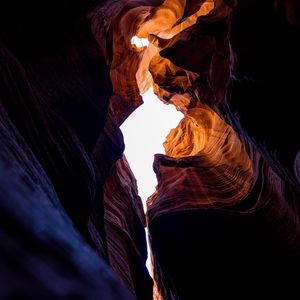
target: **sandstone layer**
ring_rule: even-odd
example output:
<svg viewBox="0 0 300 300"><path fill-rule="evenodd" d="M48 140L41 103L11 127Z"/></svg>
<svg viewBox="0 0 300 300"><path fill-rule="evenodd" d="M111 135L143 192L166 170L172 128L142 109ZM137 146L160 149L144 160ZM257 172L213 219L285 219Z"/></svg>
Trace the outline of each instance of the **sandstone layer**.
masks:
<svg viewBox="0 0 300 300"><path fill-rule="evenodd" d="M40 3L31 0L23 3L16 1L1 1L0 6L0 241L0 299L161 299L195 299L221 297L241 298L262 296L277 297L281 291L284 299L291 299L290 293L299 293L297 284L300 252L300 220L299 216L300 168L299 112L295 103L299 100L300 36L300 6L298 1L220 0L136 0L44 1ZM183 120L170 132L164 144L165 154L156 155L153 166L158 180L156 192L149 197L145 214L137 189L136 180L124 155L124 142L119 126L143 103L141 95L151 88L165 105L173 105L184 114ZM145 265L149 254L153 263L153 281ZM147 253L145 227L148 226L151 254ZM134 38L148 42L140 45L132 42Z"/></svg>

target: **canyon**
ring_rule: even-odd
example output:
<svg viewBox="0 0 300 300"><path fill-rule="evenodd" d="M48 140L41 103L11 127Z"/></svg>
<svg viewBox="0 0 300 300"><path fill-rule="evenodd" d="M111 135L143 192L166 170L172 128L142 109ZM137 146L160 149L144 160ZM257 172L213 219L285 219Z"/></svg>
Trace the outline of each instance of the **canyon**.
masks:
<svg viewBox="0 0 300 300"><path fill-rule="evenodd" d="M300 2L296 0L148 0L30 1L3 0L0 6L0 299L28 299L185 300L258 297L292 299L298 295L298 276L300 264L300 164L299 113L298 108L300 74ZM158 182L155 192L147 200L147 206L144 210L134 174L124 154L124 139L120 128L127 118L143 105L142 95L152 88L159 102L173 106L184 115L182 120L168 135L164 143L165 154L155 154L153 166ZM146 268L147 258L151 258L152 270ZM151 249L147 251L147 238Z"/></svg>

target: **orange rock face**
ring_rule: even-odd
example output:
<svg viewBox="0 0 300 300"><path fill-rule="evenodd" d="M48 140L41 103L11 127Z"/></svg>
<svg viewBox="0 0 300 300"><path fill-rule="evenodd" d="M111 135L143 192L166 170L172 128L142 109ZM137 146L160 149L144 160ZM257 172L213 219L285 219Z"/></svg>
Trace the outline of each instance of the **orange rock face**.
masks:
<svg viewBox="0 0 300 300"><path fill-rule="evenodd" d="M64 0L18 1L2 0L0 4L0 263L0 299L52 299L171 300L272 298L295 299L299 293L300 243L300 165L299 116L300 22L299 1L285 0L136 0L78 1ZM119 126L142 102L141 95L151 87L165 105L174 105L185 117L169 134L164 144L165 154L155 156L154 167L158 180L157 191L148 199L146 217L136 186L136 181L124 156L124 141ZM147 254L144 226L148 227L152 254L154 284L145 266Z"/></svg>
<svg viewBox="0 0 300 300"><path fill-rule="evenodd" d="M253 142L241 127L237 118L232 114L228 98L235 60L230 39L231 30L230 26L237 1L197 1L171 0L159 1L142 0L138 1L123 1L122 4L107 5L100 10L104 16L105 32L110 37L111 51L104 47L111 65L110 74L113 85L114 95L110 104L118 125L142 103L140 96L152 86L158 98L167 105L173 105L184 114L184 118L169 134L164 144L165 155L155 155L154 168L158 181L156 192L147 201L147 219L153 251L152 256L154 267L155 290L154 295L155 299L172 299L174 293L185 299L195 299L193 295L187 296L186 291L192 289L181 274L190 272L188 267L179 267L186 258L182 253L189 253L188 249L175 250L168 247L182 238L188 247L194 247L205 256L213 255L215 245L234 256L235 250L229 251L222 238L211 243L217 236L213 228L208 242L200 239L207 234L200 228L190 228L187 223L178 226L195 233L190 240L184 239L184 231L174 238L168 226L177 220L186 220L184 216L191 211L192 220L196 221L198 217L206 220L205 214L219 214L219 220L226 219L223 233L225 237L228 224L236 224L236 228L245 228L245 237L233 237L232 247L246 253L253 248L254 254L257 249L268 249L273 242L272 238L261 238L269 229L267 224L272 223L272 232L278 234L278 241L299 254L300 229L297 215L294 210L297 206L285 200L285 193L293 193L293 184L287 179L282 179L274 169L273 163ZM125 258L125 252L115 250L111 241L111 258L115 263L114 267L129 287L130 285L128 263ZM295 17L284 0L289 21L296 25ZM175 252L173 260L164 255L164 249ZM281 223L287 226L292 237L285 234ZM100 31L100 25L94 20L94 32ZM107 183L106 194L108 200L111 189ZM121 160L115 172L121 172ZM261 232L255 228L256 224L261 224ZM222 272L223 268L214 266L218 272ZM117 176L113 175L112 181L117 183ZM246 237L254 235L254 242ZM236 242L247 246L241 248ZM113 216L121 214L120 209ZM295 168L298 175L298 163ZM234 235L237 229L229 233ZM128 199L137 197L130 195ZM198 248L199 242L203 247ZM266 244L261 240L267 240Z"/></svg>
<svg viewBox="0 0 300 300"><path fill-rule="evenodd" d="M176 128L171 131L164 144L166 155L156 155L154 167L158 180L157 192L148 199L148 215L149 221L163 214L187 209L227 207L237 204L247 196L252 187L254 176L252 163L245 148L231 127L227 124L212 110L198 102L195 107L187 109L185 116Z"/></svg>

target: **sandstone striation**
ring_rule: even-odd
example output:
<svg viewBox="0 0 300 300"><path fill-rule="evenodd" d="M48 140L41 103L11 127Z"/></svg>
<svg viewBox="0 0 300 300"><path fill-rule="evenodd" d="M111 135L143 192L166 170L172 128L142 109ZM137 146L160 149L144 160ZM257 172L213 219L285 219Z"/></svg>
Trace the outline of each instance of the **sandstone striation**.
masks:
<svg viewBox="0 0 300 300"><path fill-rule="evenodd" d="M0 299L157 299L161 300L265 297L277 297L282 291L284 299L291 299L290 292L298 296L297 274L299 270L300 242L299 198L300 194L300 143L297 133L299 114L295 104L299 98L300 49L298 43L300 31L299 5L297 1L221 0L133 0L47 1L40 2L1 1L0 6L0 241ZM156 192L148 198L146 215L139 197L135 178L124 155L124 141L119 127L134 110L143 103L141 95L152 87L161 102L173 106L184 114L182 121L169 133L164 144L165 154L156 155L153 166L158 180ZM149 254L153 264L153 281L145 265ZM147 252L145 230L148 226L151 254Z"/></svg>

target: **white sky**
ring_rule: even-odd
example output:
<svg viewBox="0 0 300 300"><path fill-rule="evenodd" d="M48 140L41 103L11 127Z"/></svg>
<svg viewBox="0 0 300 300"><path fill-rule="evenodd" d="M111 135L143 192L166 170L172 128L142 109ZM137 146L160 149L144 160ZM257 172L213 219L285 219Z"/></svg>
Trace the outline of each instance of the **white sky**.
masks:
<svg viewBox="0 0 300 300"><path fill-rule="evenodd" d="M171 129L176 127L181 119L183 118L183 114L177 111L173 105L167 105L162 103L156 96L151 88L143 96L144 104L137 108L122 125L121 129L123 133L125 142L125 154L132 170L137 180L139 194L142 199L144 206L147 199L155 190L157 183L156 176L153 169L154 154L159 153L164 154L163 142Z"/></svg>
<svg viewBox="0 0 300 300"><path fill-rule="evenodd" d="M172 128L175 128L183 117L182 113L178 112L174 106L163 104L155 95L151 87L147 92L142 95L144 103L131 114L120 127L123 133L125 144L125 154L131 168L137 180L138 190L139 194L142 199L145 213L146 211L146 201L148 197L152 195L157 184L156 176L153 169L154 154L159 153L164 154L163 142ZM130 41L139 48L144 47L148 47L149 43L147 39L141 39L135 36ZM152 274L151 270L150 255L148 255L146 266ZM147 239L148 254L150 254L149 244Z"/></svg>
<svg viewBox="0 0 300 300"><path fill-rule="evenodd" d="M171 129L176 127L181 119L183 118L183 114L177 111L173 105L167 105L162 103L156 96L151 88L143 96L144 104L135 110L125 121L121 127L122 132L124 136L125 146L125 154L131 168L137 180L139 194L142 199L145 212L146 210L146 200L155 190L157 183L156 176L153 169L154 154L159 153L164 154L163 142ZM150 258L149 255L146 264L151 274ZM150 253L149 244L148 246L148 253Z"/></svg>

